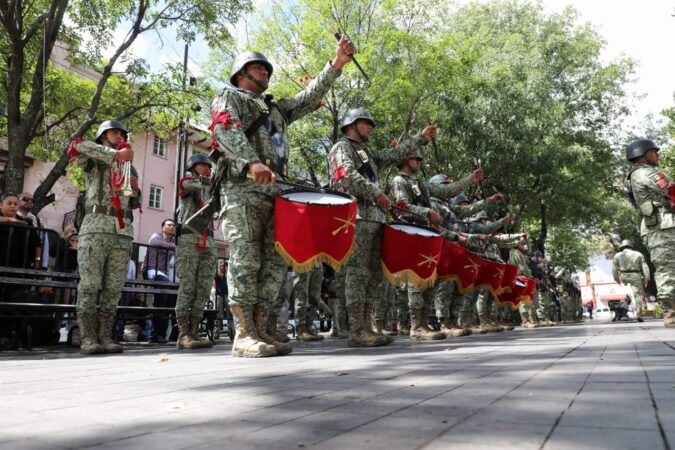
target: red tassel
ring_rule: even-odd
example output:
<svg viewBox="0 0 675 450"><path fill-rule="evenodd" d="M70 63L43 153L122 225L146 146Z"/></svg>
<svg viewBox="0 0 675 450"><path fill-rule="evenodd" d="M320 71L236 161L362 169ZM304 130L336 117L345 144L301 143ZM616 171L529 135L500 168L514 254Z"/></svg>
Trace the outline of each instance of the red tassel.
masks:
<svg viewBox="0 0 675 450"><path fill-rule="evenodd" d="M124 229L125 228L125 224L124 219L122 215L122 211L121 204L119 196L114 195L111 199L111 204L115 207L116 211L116 215L118 222L119 227L120 229Z"/></svg>
<svg viewBox="0 0 675 450"><path fill-rule="evenodd" d="M188 177L184 177L179 180L179 197L184 198L186 194L184 184L185 181L193 180L193 176L186 176Z"/></svg>
<svg viewBox="0 0 675 450"><path fill-rule="evenodd" d="M69 158L69 163L73 163L75 159L76 156L80 154L80 152L76 150L75 145L84 141L82 137L79 137L70 142L67 152L67 154L71 156L70 160Z"/></svg>

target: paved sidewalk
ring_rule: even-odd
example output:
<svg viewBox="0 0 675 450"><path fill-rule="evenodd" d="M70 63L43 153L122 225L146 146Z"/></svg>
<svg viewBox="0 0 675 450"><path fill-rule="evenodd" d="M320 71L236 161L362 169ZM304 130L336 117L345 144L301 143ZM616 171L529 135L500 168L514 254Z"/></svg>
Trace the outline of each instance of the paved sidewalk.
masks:
<svg viewBox="0 0 675 450"><path fill-rule="evenodd" d="M666 330L660 322L560 326L419 343L401 337L388 348L348 349L344 340L295 345L292 356L261 359L237 359L229 357L229 341L203 352L179 353L174 349L132 349L121 355L85 358L73 353L11 355L0 353L0 449L64 448L175 449L293 449L315 447L322 449L563 449L669 449L675 446L675 330Z"/></svg>

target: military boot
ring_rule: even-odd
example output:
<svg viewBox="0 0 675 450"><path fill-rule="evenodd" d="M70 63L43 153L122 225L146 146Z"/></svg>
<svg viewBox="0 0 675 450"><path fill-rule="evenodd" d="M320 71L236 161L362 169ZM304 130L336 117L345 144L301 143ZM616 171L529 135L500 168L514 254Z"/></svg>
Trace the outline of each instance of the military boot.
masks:
<svg viewBox="0 0 675 450"><path fill-rule="evenodd" d="M277 341L283 343L287 343L291 341L287 334L283 333L278 330L278 315L274 314L269 314L267 331L269 335L271 335Z"/></svg>
<svg viewBox="0 0 675 450"><path fill-rule="evenodd" d="M470 335L472 333L468 330L463 328L456 325L452 322L451 318L447 317L440 317L441 327L441 332L447 337L458 337Z"/></svg>
<svg viewBox="0 0 675 450"><path fill-rule="evenodd" d="M346 310L340 312L340 308L337 307L339 312L337 316L337 322L338 328L337 339L349 339L350 335L350 328L348 315Z"/></svg>
<svg viewBox="0 0 675 450"><path fill-rule="evenodd" d="M398 333L403 336L409 336L410 334L410 327L408 323L404 322L399 322L398 325Z"/></svg>
<svg viewBox="0 0 675 450"><path fill-rule="evenodd" d="M443 334L444 338L446 338L451 337L452 333L452 325L450 322L449 318L439 316L438 319L440 324L440 328L439 332Z"/></svg>
<svg viewBox="0 0 675 450"><path fill-rule="evenodd" d="M411 309L411 323L410 338L416 340L439 340L444 338L442 333L431 330L427 324L428 319L424 313L424 309Z"/></svg>
<svg viewBox="0 0 675 450"><path fill-rule="evenodd" d="M675 328L675 301L671 300L664 300L661 302L669 307L668 311L664 311L664 326L668 328Z"/></svg>
<svg viewBox="0 0 675 450"><path fill-rule="evenodd" d="M267 333L268 314L264 307L258 305L254 309L253 318L256 332L260 340L275 347L278 356L282 356L292 352L292 347L290 343L284 343L276 341L272 336Z"/></svg>
<svg viewBox="0 0 675 450"><path fill-rule="evenodd" d="M317 336L310 332L307 326L303 324L297 326L296 335L296 339L300 341L315 341L322 340L324 336Z"/></svg>
<svg viewBox="0 0 675 450"><path fill-rule="evenodd" d="M111 315L100 316L100 314L97 318L97 326L98 324L97 333L98 343L103 347L106 353L120 353L123 351L123 347L117 341L112 338L113 328L113 324L115 317Z"/></svg>
<svg viewBox="0 0 675 450"><path fill-rule="evenodd" d="M237 357L265 357L276 356L277 352L275 346L267 344L258 338L253 318L253 306L234 305L230 305L230 310L237 320L235 320L236 328L236 333L232 348L232 356Z"/></svg>
<svg viewBox="0 0 675 450"><path fill-rule="evenodd" d="M211 348L214 343L207 339L202 339L199 335L199 325L202 318L193 316L190 322L190 335L194 343L192 348Z"/></svg>
<svg viewBox="0 0 675 450"><path fill-rule="evenodd" d="M78 314L77 319L80 337L80 353L87 355L103 353L105 352L104 347L98 343L96 333L96 325L93 315Z"/></svg>
<svg viewBox="0 0 675 450"><path fill-rule="evenodd" d="M176 346L178 350L189 349L194 349L193 345L194 341L191 336L189 322L188 318L182 317L176 317L176 319L179 330Z"/></svg>
<svg viewBox="0 0 675 450"><path fill-rule="evenodd" d="M384 334L381 330L377 325L377 323L372 314L372 309L370 304L365 304L364 309L364 324L365 322L364 334L384 338L386 345L391 344L394 340L392 336Z"/></svg>
<svg viewBox="0 0 675 450"><path fill-rule="evenodd" d="M488 323L494 328L495 332L502 332L505 330L503 326L502 326L497 322L493 320L489 320Z"/></svg>
<svg viewBox="0 0 675 450"><path fill-rule="evenodd" d="M382 335L389 336L395 336L399 334L396 331L392 330L390 326L388 326L388 322L384 319L377 319L376 322L377 329Z"/></svg>
<svg viewBox="0 0 675 450"><path fill-rule="evenodd" d="M348 345L351 347L374 347L386 345L386 341L384 337L378 336L372 333L368 334L365 333L366 325L364 321L363 307L358 304L347 306L350 324Z"/></svg>

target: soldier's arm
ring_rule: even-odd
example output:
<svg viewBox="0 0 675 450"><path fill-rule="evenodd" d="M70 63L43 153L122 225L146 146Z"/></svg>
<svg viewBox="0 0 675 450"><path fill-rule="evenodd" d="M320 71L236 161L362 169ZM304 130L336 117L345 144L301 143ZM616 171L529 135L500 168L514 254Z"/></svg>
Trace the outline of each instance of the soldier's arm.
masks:
<svg viewBox="0 0 675 450"><path fill-rule="evenodd" d="M512 246L516 246L522 241L523 235L519 233L513 234L504 234L492 236L489 237L489 241L500 245L505 247Z"/></svg>
<svg viewBox="0 0 675 450"><path fill-rule="evenodd" d="M488 199L477 201L465 206L463 205L459 205L453 206L453 210L458 218L464 218L469 217L483 210L485 210L494 203L490 198L486 198Z"/></svg>
<svg viewBox="0 0 675 450"><path fill-rule="evenodd" d="M289 124L301 118L317 109L322 99L342 72L332 67L328 62L319 75L310 82L306 88L291 98L283 99L278 102L279 107Z"/></svg>
<svg viewBox="0 0 675 450"><path fill-rule="evenodd" d="M620 279L619 274L620 276L619 270L619 266L618 262L617 255L615 255L612 262L612 276L616 283L620 284Z"/></svg>
<svg viewBox="0 0 675 450"><path fill-rule="evenodd" d="M650 173L641 173L643 176L643 182L649 189L659 194L662 200L664 206L669 206L671 200L669 190L671 184L671 180L669 176L666 172L655 169Z"/></svg>
<svg viewBox="0 0 675 450"><path fill-rule="evenodd" d="M378 166L382 167L383 165L396 164L407 156L411 150L419 148L427 144L428 142L427 138L423 136L421 132L411 137L406 139L399 143L394 148L390 148L370 150Z"/></svg>
<svg viewBox="0 0 675 450"><path fill-rule="evenodd" d="M451 198L455 196L469 188L473 183L469 176L463 179L449 184L430 184L429 187L432 195L438 197L442 198L447 199Z"/></svg>
<svg viewBox="0 0 675 450"><path fill-rule="evenodd" d="M86 166L88 158L90 159L110 165L115 161L117 155L117 151L113 149L96 143L91 141L84 141L72 144L79 154L74 157L77 165L83 168Z"/></svg>
<svg viewBox="0 0 675 450"><path fill-rule="evenodd" d="M196 177L190 176L182 178L179 182L179 196L183 197L191 193L198 193L205 187L211 185L211 180L209 177L199 176Z"/></svg>
<svg viewBox="0 0 675 450"><path fill-rule="evenodd" d="M642 269L643 279L648 282L651 278L651 274L650 269L647 263L646 264L646 260L643 255L640 259L640 261Z"/></svg>
<svg viewBox="0 0 675 450"><path fill-rule="evenodd" d="M355 196L374 202L376 198L383 192L357 171L353 159L353 153L349 142L339 141L334 147L330 154L331 164L331 184L336 189L343 189Z"/></svg>
<svg viewBox="0 0 675 450"><path fill-rule="evenodd" d="M404 213L400 211L396 211L396 215L406 220L414 220L413 215L419 215L425 217L429 214L429 208L411 204L415 200L411 196L408 184L404 178L400 176L396 176L392 182L390 188L390 195L395 205L403 204L410 213Z"/></svg>
<svg viewBox="0 0 675 450"><path fill-rule="evenodd" d="M241 115L244 107L240 103L242 99L237 99L236 94L232 91L226 90L221 99L219 105L219 114L223 114L222 118L214 124L213 134L219 149L227 158L228 162L235 173L243 175L248 169L248 164L260 160L256 151L249 142L242 127L237 125L241 124ZM225 113L229 113L229 117L225 117Z"/></svg>
<svg viewBox="0 0 675 450"><path fill-rule="evenodd" d="M498 230L502 227L503 223L503 219L490 223L486 224L477 223L474 224L474 231L481 234L490 234Z"/></svg>

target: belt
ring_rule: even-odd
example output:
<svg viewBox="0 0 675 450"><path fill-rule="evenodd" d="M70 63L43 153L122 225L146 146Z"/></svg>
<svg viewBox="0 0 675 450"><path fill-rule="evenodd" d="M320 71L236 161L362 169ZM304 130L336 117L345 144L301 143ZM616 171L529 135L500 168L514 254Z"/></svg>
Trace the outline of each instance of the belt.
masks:
<svg viewBox="0 0 675 450"><path fill-rule="evenodd" d="M624 273L641 273L639 274L643 273L639 270L622 270L619 272Z"/></svg>
<svg viewBox="0 0 675 450"><path fill-rule="evenodd" d="M117 217L117 212L115 207L111 205L109 206L96 205L92 205L85 208L85 215L90 214L101 214L110 216ZM131 211L127 209L122 209L122 213L123 217L130 219L133 217Z"/></svg>
<svg viewBox="0 0 675 450"><path fill-rule="evenodd" d="M367 207L370 206L376 206L376 204L372 201L360 198L357 197L357 204L363 206Z"/></svg>

